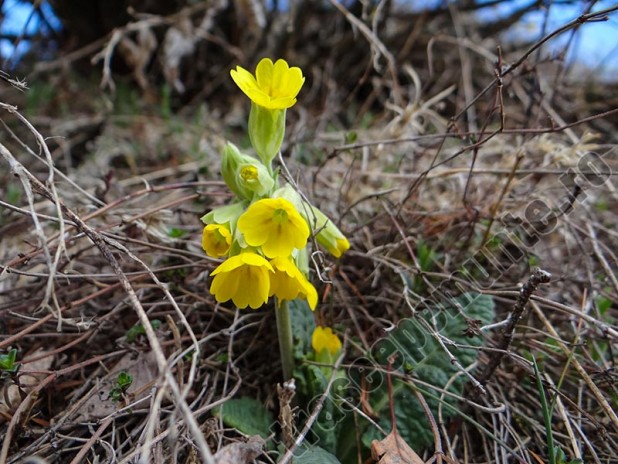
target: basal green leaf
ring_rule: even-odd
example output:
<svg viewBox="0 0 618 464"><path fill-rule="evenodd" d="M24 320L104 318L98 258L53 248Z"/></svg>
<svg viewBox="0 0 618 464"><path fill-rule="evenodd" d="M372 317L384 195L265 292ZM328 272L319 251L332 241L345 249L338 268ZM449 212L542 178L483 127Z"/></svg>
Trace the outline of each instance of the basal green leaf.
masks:
<svg viewBox="0 0 618 464"><path fill-rule="evenodd" d="M340 464L340 461L332 454L320 447L312 445L306 445L298 448L294 454L294 464Z"/></svg>
<svg viewBox="0 0 618 464"><path fill-rule="evenodd" d="M441 391L459 371L436 338L437 333L450 352L464 368L471 365L476 359L479 347L484 343L482 337L474 334L473 327L490 323L494 317L494 302L490 296L473 293L469 293L451 300L449 305L437 305L423 311L415 317L402 320L390 334L378 343L373 353L375 361L384 366L394 360L392 369L437 388L423 387L421 393L437 419L439 404L443 402L442 411L443 419L456 415L456 401L448 394L441 399ZM393 376L393 400L399 433L413 449L421 449L431 443L433 438L430 426L412 385ZM375 411L380 415L380 425L388 432L392 427L390 416L385 374L376 369L369 380L378 387L373 390L370 400ZM467 378L460 374L448 387L448 391L460 396ZM382 438L375 429L370 429L363 435L363 441L368 447L372 440Z"/></svg>
<svg viewBox="0 0 618 464"><path fill-rule="evenodd" d="M226 425L234 428L247 435L258 435L266 439L270 434L270 429L274 421L272 414L264 407L262 403L252 398L246 397L235 399L231 399L227 401L215 411L215 414L220 416Z"/></svg>
<svg viewBox="0 0 618 464"><path fill-rule="evenodd" d="M316 326L313 313L305 300L296 299L289 302L289 307L294 339L294 357L299 360L305 358L306 354L312 352L311 341L311 337Z"/></svg>

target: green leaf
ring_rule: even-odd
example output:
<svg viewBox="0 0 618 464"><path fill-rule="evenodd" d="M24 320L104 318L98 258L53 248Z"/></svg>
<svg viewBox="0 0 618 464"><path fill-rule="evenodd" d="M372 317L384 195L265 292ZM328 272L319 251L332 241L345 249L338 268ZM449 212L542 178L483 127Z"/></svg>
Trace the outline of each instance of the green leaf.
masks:
<svg viewBox="0 0 618 464"><path fill-rule="evenodd" d="M430 271L434 264L435 258L435 252L430 248L421 240L417 244L417 258L421 271L425 272Z"/></svg>
<svg viewBox="0 0 618 464"><path fill-rule="evenodd" d="M126 333L126 341L130 343L134 342L137 339L139 335L143 335L146 333L144 328L142 324L137 324L129 329ZM156 330L161 326L161 320L155 319L150 322L153 329Z"/></svg>
<svg viewBox="0 0 618 464"><path fill-rule="evenodd" d="M296 450L294 454L294 464L340 464L340 461L332 454L320 447L312 445L303 445Z"/></svg>
<svg viewBox="0 0 618 464"><path fill-rule="evenodd" d="M6 354L0 356L0 370L10 372L14 372L17 370L17 366L15 362L16 358L17 350L13 349Z"/></svg>
<svg viewBox="0 0 618 464"><path fill-rule="evenodd" d="M294 357L298 360L304 360L312 350L311 338L316 326L314 316L306 300L295 299L289 302L290 315L294 340Z"/></svg>
<svg viewBox="0 0 618 464"><path fill-rule="evenodd" d="M5 198L7 203L16 205L20 202L22 195L22 189L13 184L9 184L6 189Z"/></svg>
<svg viewBox="0 0 618 464"><path fill-rule="evenodd" d="M183 237L187 233L185 230L173 227L169 229L168 234L170 238L179 238Z"/></svg>
<svg viewBox="0 0 618 464"><path fill-rule="evenodd" d="M612 300L609 299L603 296L599 296L596 300L596 304L600 314L601 314L603 317L612 306Z"/></svg>
<svg viewBox="0 0 618 464"><path fill-rule="evenodd" d="M133 376L129 374L124 371L120 371L117 377L116 384L110 391L110 396L111 400L115 402L121 400L125 392L126 392L133 382Z"/></svg>
<svg viewBox="0 0 618 464"><path fill-rule="evenodd" d="M324 403L317 419L311 429L311 433L317 443L320 443L326 450L335 451L337 444L337 439L338 425L340 417L340 412L336 407L331 393ZM305 409L307 414L313 409L315 400L319 398L326 390L329 380L325 375L323 369L317 366L308 364L302 372L304 374L296 377L300 380L299 390L305 398L313 399L307 404Z"/></svg>
<svg viewBox="0 0 618 464"><path fill-rule="evenodd" d="M375 361L387 367L391 356L396 355L393 369L436 387L436 389L423 387L421 392L435 417L438 417L438 407L443 400L442 415L446 419L457 414L456 402L447 394L442 401L440 391L459 370L450 360L444 349L431 332L430 327L435 327L444 340L450 340L457 345L445 341L446 347L464 368L475 362L479 348L483 343L482 336L469 336L469 322L474 321L481 325L487 324L494 319L494 303L492 297L474 293L468 293L452 300L450 306L438 305L423 311L415 317L402 320L389 335L377 343L373 353ZM411 385L393 377L393 400L398 431L404 440L414 449L421 449L431 443L433 438L430 425ZM370 398L375 411L380 414L380 425L386 430L392 429L385 375L378 368L367 379L368 383L376 386ZM467 378L461 375L449 384L448 391L460 396ZM381 438L377 430L373 427L363 435L362 440L368 447L372 440Z"/></svg>
<svg viewBox="0 0 618 464"><path fill-rule="evenodd" d="M117 380L117 384L122 390L126 390L132 383L133 381L133 377L129 374L123 371L119 373Z"/></svg>
<svg viewBox="0 0 618 464"><path fill-rule="evenodd" d="M232 427L247 435L259 435L265 439L270 435L270 429L274 421L272 414L264 407L262 403L252 398L246 397L235 399L231 399L215 410L215 414L221 417L223 421L227 426Z"/></svg>
<svg viewBox="0 0 618 464"><path fill-rule="evenodd" d="M229 360L229 354L227 353L220 353L215 357L215 361L221 363L227 363Z"/></svg>
<svg viewBox="0 0 618 464"><path fill-rule="evenodd" d="M358 133L354 131L349 131L351 132L346 133L345 138L345 142L346 144L350 144L355 143L358 139Z"/></svg>

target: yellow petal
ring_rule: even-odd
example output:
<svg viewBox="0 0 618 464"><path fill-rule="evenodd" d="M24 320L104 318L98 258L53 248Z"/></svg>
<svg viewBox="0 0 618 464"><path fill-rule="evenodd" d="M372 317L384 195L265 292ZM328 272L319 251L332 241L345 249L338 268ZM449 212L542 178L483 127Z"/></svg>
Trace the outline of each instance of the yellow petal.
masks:
<svg viewBox="0 0 618 464"><path fill-rule="evenodd" d="M317 326L314 331L312 337L312 346L317 353L319 353L323 350L328 350L332 355L336 355L340 350L342 345L340 340L336 334L335 335L330 327L325 327Z"/></svg>
<svg viewBox="0 0 618 464"><path fill-rule="evenodd" d="M288 63L280 59L274 65L271 88L272 88L271 97L278 98L287 97L294 100L301 88L305 80L299 67L295 67L289 68Z"/></svg>
<svg viewBox="0 0 618 464"><path fill-rule="evenodd" d="M311 310L315 310L318 300L318 295L317 291L313 285L307 280L304 285L304 290L303 292L305 296Z"/></svg>
<svg viewBox="0 0 618 464"><path fill-rule="evenodd" d="M296 104L296 98L305 80L300 68L296 67L290 68L287 62L281 58L274 64L270 58L264 58L257 64L255 77L238 65L236 69L231 71L232 78L245 94L256 104L270 110L284 110Z"/></svg>
<svg viewBox="0 0 618 464"><path fill-rule="evenodd" d="M297 298L306 299L311 309L314 310L317 304L318 295L316 289L306 278L289 257L278 257L271 260L270 263L275 271L274 274L270 274L271 283L269 297L274 295L281 300L293 300Z"/></svg>
<svg viewBox="0 0 618 464"><path fill-rule="evenodd" d="M274 66L272 60L269 58L263 58L258 64L256 68L256 77L257 83L259 87L262 91L268 95L271 95L271 91L273 87ZM276 62L279 63L280 59Z"/></svg>
<svg viewBox="0 0 618 464"><path fill-rule="evenodd" d="M270 274L273 270L272 266L261 256L255 253L242 253L226 260L210 274L214 277L209 291L214 295L216 300L221 303L232 300L236 306L242 309L248 306L255 309L267 302L270 285Z"/></svg>
<svg viewBox="0 0 618 464"><path fill-rule="evenodd" d="M281 198L269 198L260 200L252 204L238 220L238 227L248 244L255 247L261 247L264 254L270 258L290 255L294 248L300 249L305 247L310 231L307 223L288 200Z"/></svg>
<svg viewBox="0 0 618 464"><path fill-rule="evenodd" d="M252 74L245 69L239 66L237 66L236 70L231 70L230 74L234 81L243 92L249 96L249 92L255 91L259 91L259 86L256 80Z"/></svg>

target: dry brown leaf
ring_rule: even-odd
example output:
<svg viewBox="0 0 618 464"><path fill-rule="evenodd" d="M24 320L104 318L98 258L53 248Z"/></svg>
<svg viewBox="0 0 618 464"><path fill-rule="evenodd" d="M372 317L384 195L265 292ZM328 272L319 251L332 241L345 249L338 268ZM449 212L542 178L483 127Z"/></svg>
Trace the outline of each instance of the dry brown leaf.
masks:
<svg viewBox="0 0 618 464"><path fill-rule="evenodd" d="M140 353L136 358L134 353L128 353L116 364L109 374L104 377L90 393L88 398L77 411L77 416L73 421L78 422L85 422L100 419L109 415L125 405L121 402L114 402L109 396L117 381L118 374L123 371L132 376L133 380L126 393L132 402L143 398L151 392L147 385L155 380L158 372L155 358L152 352Z"/></svg>
<svg viewBox="0 0 618 464"><path fill-rule="evenodd" d="M45 356L45 349L40 349L25 358L37 359L32 362L23 365L19 373L19 381L21 388L11 382L5 382L0 390L0 424L10 419L15 411L22 401L31 391L36 386L47 376L44 372L50 369L54 359L54 355ZM27 420L27 416L22 419Z"/></svg>
<svg viewBox="0 0 618 464"><path fill-rule="evenodd" d="M247 464L254 461L258 455L262 452L265 442L259 435L255 435L250 437L247 442L238 442L227 445L217 452L214 457L216 464Z"/></svg>
<svg viewBox="0 0 618 464"><path fill-rule="evenodd" d="M380 441L374 440L371 445L372 457L378 464L424 464L424 462L409 446L394 429L387 437Z"/></svg>
<svg viewBox="0 0 618 464"><path fill-rule="evenodd" d="M292 405L292 401L294 397L296 388L293 378L284 383L282 388L281 384L277 384L277 392L279 400L280 409L279 414L279 421L281 425L281 430L283 439L283 443L288 450L293 446L295 429L294 413Z"/></svg>

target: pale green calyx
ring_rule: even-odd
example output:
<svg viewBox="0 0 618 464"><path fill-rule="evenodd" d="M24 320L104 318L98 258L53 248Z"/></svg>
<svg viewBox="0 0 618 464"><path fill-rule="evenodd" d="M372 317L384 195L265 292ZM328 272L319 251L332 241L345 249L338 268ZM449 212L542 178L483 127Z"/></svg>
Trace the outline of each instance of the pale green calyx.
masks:
<svg viewBox="0 0 618 464"><path fill-rule="evenodd" d="M285 129L285 109L269 109L258 105L252 102L249 120L249 134L251 142L256 152L264 164L270 167L272 161L279 151L284 137Z"/></svg>
<svg viewBox="0 0 618 464"><path fill-rule="evenodd" d="M228 142L224 148L221 163L221 173L225 182L232 192L233 192L239 197L250 201L253 196L253 192L247 189L243 184L239 182L239 173L242 166L247 164L260 163L256 159L242 153L238 149L234 144Z"/></svg>

